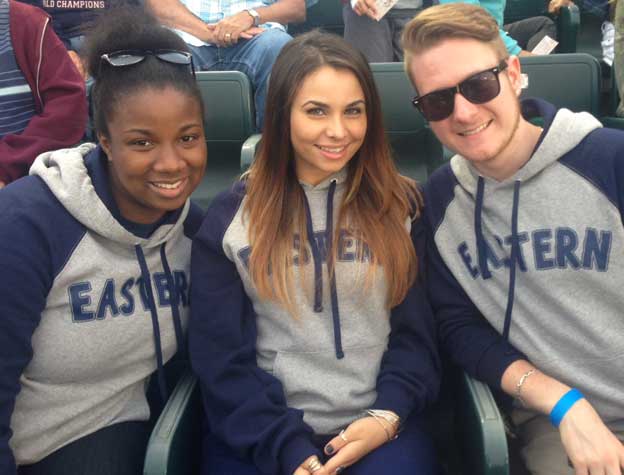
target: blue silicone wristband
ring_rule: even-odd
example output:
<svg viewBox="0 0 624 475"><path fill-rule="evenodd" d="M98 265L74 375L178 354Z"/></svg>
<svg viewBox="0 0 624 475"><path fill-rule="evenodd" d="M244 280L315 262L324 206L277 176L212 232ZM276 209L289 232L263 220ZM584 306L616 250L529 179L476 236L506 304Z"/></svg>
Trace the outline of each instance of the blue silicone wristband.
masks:
<svg viewBox="0 0 624 475"><path fill-rule="evenodd" d="M551 411L550 416L550 420L552 424L555 428L558 428L562 420L565 415L569 410L576 402L584 397L582 393L577 389L570 389L567 393L563 395L560 399L555 405Z"/></svg>

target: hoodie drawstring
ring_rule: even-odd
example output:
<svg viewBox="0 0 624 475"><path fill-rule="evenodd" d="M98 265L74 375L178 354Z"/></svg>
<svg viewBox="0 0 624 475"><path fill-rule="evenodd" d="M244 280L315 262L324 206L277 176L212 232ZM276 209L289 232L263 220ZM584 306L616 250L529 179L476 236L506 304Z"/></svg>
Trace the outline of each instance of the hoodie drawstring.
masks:
<svg viewBox="0 0 624 475"><path fill-rule="evenodd" d="M511 248L509 264L509 280L507 302L505 313L505 318L503 328L503 337L508 340L515 294L515 289L516 267L519 261L520 249L518 230L518 214L519 204L520 180L516 180L514 184L511 223ZM487 262L487 244L483 236L482 223L482 214L484 190L484 179L480 176L478 179L476 196L474 224L475 222L475 234L478 259L478 267L484 280L491 278L491 274Z"/></svg>
<svg viewBox="0 0 624 475"><path fill-rule="evenodd" d="M482 223L482 213L484 190L485 183L483 177L479 176L477 186L477 187L474 222L478 261L478 266L484 281L492 277L488 267L487 258L487 244L483 236Z"/></svg>
<svg viewBox="0 0 624 475"><path fill-rule="evenodd" d="M508 299L505 314L505 318L503 330L503 337L508 340L514 301L515 289L516 266L518 261L520 250L518 231L518 215L519 201L520 181L516 180L514 183L514 188L512 210L512 224L511 247L509 278Z"/></svg>
<svg viewBox="0 0 624 475"><path fill-rule="evenodd" d="M165 370L164 370L160 328L156 306L151 284L151 278L142 248L138 243L135 247L135 251L141 272L141 277L150 312L152 324L157 365L157 375L160 395L164 406L168 398ZM178 305L179 301L179 297L165 254L165 244L163 244L160 249L161 260L166 277L170 295L170 301L174 323L178 351L184 348L183 334Z"/></svg>
<svg viewBox="0 0 624 475"><path fill-rule="evenodd" d="M168 263L165 250L166 243L163 243L160 248L160 252L161 260L165 274L170 295L170 307L171 307L178 352L185 353L186 349L185 340L184 340L179 308L180 296Z"/></svg>
<svg viewBox="0 0 624 475"><path fill-rule="evenodd" d="M307 198L304 193L304 200L306 216L306 226L307 236L311 249L314 266L314 311L318 313L323 311L322 300L322 268L321 257L314 234L314 233L309 205Z"/></svg>
<svg viewBox="0 0 624 475"><path fill-rule="evenodd" d="M332 265L331 246L333 239L333 204L336 185L336 180L332 180L329 187L328 193L326 215L326 227L324 243L325 247L325 253L328 270L331 268L330 279L330 289L331 307L334 335L335 352L338 360L344 358L344 353L342 347L339 308L335 275L335 270ZM304 193L304 200L306 216L306 227L308 239L311 248L314 264L314 311L318 313L323 311L322 300L322 289L323 285L322 276L322 258L315 238L314 233L309 204L306 196Z"/></svg>

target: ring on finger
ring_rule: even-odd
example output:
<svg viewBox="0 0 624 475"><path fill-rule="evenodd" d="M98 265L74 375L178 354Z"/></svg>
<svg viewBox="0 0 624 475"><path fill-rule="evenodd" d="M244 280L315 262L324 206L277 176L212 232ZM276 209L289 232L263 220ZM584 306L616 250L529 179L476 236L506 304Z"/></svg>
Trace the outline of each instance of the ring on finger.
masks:
<svg viewBox="0 0 624 475"><path fill-rule="evenodd" d="M306 465L309 472L313 473L317 471L322 469L322 466L318 458L318 457L315 456L308 461Z"/></svg>
<svg viewBox="0 0 624 475"><path fill-rule="evenodd" d="M345 434L345 430L341 430L340 434L339 432L339 437L346 443L348 443L349 442Z"/></svg>
<svg viewBox="0 0 624 475"><path fill-rule="evenodd" d="M226 33L224 36L227 41L230 41L231 39L231 35L230 33Z"/></svg>

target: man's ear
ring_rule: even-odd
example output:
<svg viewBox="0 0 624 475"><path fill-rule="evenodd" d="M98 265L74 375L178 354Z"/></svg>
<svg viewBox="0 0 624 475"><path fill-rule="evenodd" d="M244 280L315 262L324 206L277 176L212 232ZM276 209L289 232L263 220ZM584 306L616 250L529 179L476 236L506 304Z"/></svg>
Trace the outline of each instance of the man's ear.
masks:
<svg viewBox="0 0 624 475"><path fill-rule="evenodd" d="M108 158L108 161L111 161L112 154L111 151L110 141L108 137L100 132L98 132L97 135L98 140L102 148L106 154Z"/></svg>
<svg viewBox="0 0 624 475"><path fill-rule="evenodd" d="M510 82L512 88L516 94L517 97L519 97L522 91L522 75L520 62L518 57L512 54L507 60L507 67L506 72Z"/></svg>

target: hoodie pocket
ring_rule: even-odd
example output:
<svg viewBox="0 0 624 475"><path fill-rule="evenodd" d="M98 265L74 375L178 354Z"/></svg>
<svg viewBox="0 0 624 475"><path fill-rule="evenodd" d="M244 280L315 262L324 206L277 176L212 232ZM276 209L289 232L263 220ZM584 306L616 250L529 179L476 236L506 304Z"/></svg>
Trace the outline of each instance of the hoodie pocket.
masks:
<svg viewBox="0 0 624 475"><path fill-rule="evenodd" d="M381 359L386 348L386 343L372 346L344 348L345 357L337 360L334 351L314 352L278 352L273 367L273 373L282 383L289 407L304 410L304 419L318 434L328 434L335 433L361 415L364 409L371 407L376 398L376 381L380 366Z"/></svg>

